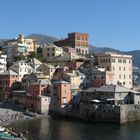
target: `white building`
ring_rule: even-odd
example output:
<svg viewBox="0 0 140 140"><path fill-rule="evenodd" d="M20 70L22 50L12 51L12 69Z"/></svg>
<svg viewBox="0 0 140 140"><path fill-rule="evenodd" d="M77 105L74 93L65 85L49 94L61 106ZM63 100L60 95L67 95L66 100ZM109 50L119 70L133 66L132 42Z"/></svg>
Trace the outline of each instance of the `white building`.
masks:
<svg viewBox="0 0 140 140"><path fill-rule="evenodd" d="M19 74L20 81L22 79L25 74L31 74L32 73L34 69L29 65L28 65L26 61L22 60L20 61L14 62L12 66L8 68L10 69L8 70L12 70Z"/></svg>
<svg viewBox="0 0 140 140"><path fill-rule="evenodd" d="M42 62L41 62L35 58L34 58L30 60L29 65L30 65L34 68L34 72L36 72L36 70L41 64L42 66Z"/></svg>
<svg viewBox="0 0 140 140"><path fill-rule="evenodd" d="M6 61L7 55L1 53L0 56L0 73L6 71L7 69L7 65L6 67L7 63L7 59Z"/></svg>
<svg viewBox="0 0 140 140"><path fill-rule="evenodd" d="M112 71L114 74L114 82L111 84L120 84L127 88L132 88L132 57L131 55L127 55L119 54L111 52L104 52L106 53L102 53L98 54L98 65L100 68L104 68L108 71Z"/></svg>

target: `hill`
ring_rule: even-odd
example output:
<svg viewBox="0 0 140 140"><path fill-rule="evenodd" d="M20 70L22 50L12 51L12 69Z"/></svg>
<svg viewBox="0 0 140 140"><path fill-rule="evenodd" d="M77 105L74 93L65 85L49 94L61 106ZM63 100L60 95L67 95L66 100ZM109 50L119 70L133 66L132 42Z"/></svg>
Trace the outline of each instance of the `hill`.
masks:
<svg viewBox="0 0 140 140"><path fill-rule="evenodd" d="M91 45L88 47L90 48L90 52L92 52L96 54L100 52L116 52L122 54L128 54L133 56L133 65L140 68L140 60L139 62L140 58L140 50L128 51L124 52L119 50L110 48L108 47L104 47L102 48ZM51 36L39 34L32 34L27 37L29 38L36 39L39 45L49 44L53 43L53 42L58 40L59 39ZM0 39L0 46L2 46L3 42L7 40L5 39Z"/></svg>
<svg viewBox="0 0 140 140"><path fill-rule="evenodd" d="M46 35L38 34L32 34L28 36L28 38L35 39L38 43L40 45L48 44L52 44L53 42L59 40L57 38Z"/></svg>

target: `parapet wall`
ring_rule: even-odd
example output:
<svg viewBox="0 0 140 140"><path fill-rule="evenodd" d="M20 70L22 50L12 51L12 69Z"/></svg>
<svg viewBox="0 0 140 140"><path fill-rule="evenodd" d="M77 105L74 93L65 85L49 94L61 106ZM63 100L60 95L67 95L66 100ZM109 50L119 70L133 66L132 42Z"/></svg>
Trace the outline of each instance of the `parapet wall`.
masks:
<svg viewBox="0 0 140 140"><path fill-rule="evenodd" d="M120 108L120 122L122 123L132 121L139 121L140 119L140 105L121 105Z"/></svg>

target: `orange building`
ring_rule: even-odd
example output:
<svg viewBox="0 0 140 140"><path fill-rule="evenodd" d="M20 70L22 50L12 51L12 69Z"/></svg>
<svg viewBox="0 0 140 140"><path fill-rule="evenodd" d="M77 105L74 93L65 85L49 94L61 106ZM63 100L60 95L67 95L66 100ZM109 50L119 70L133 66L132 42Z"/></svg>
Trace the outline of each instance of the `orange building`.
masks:
<svg viewBox="0 0 140 140"><path fill-rule="evenodd" d="M52 105L53 109L57 109L62 108L69 104L72 98L71 91L70 87L71 87L69 82L64 81L60 80L58 81L56 81L52 82Z"/></svg>
<svg viewBox="0 0 140 140"><path fill-rule="evenodd" d="M55 41L54 44L61 47L67 46L71 47L75 49L77 54L88 54L89 50L88 49L89 44L88 46L88 37L89 35L87 34L75 32L71 33L68 33L68 38L66 38L62 40Z"/></svg>

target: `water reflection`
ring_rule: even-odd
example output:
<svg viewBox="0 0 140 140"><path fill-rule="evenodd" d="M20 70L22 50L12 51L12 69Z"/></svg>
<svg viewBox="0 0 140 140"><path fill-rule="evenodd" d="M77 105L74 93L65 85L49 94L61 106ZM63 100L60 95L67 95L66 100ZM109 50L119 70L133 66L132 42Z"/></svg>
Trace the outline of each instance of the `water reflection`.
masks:
<svg viewBox="0 0 140 140"><path fill-rule="evenodd" d="M44 118L46 119L41 119L28 121L24 121L17 124L13 124L10 126L14 127L20 131L23 131L28 130L29 132L29 136L30 140L139 140L140 138L140 132L139 134L140 127L140 123L137 122L133 123L123 124L125 125L114 124L88 123L74 122L62 120L55 120L48 118Z"/></svg>

